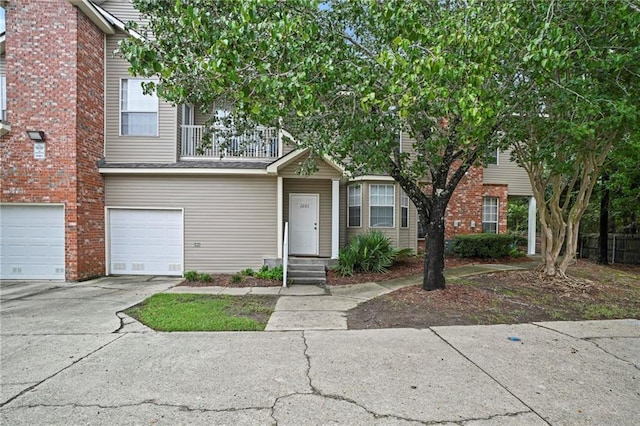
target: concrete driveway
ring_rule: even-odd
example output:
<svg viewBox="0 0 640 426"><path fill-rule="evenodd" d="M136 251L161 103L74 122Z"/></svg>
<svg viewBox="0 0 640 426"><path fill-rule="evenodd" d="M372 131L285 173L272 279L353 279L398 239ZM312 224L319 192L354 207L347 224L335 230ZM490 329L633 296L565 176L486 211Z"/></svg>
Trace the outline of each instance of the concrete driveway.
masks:
<svg viewBox="0 0 640 426"><path fill-rule="evenodd" d="M167 290L179 281L172 278L106 278L75 284L1 282L0 289L0 385L0 423L9 425L58 424L335 424L371 424L388 425L441 424L452 425L637 424L640 417L640 320L541 323L537 324L356 331L342 330L310 330L252 333L157 333L120 319L116 313L154 293ZM507 339L516 335L521 341Z"/></svg>

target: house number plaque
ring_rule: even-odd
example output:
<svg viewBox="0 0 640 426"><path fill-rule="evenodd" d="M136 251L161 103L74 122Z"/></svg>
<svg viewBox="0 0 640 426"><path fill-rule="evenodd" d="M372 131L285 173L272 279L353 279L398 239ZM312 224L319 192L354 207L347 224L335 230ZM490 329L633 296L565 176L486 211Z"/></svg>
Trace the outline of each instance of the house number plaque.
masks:
<svg viewBox="0 0 640 426"><path fill-rule="evenodd" d="M302 203L301 205L300 203L300 208L302 209L306 209L310 208L310 205L308 204Z"/></svg>

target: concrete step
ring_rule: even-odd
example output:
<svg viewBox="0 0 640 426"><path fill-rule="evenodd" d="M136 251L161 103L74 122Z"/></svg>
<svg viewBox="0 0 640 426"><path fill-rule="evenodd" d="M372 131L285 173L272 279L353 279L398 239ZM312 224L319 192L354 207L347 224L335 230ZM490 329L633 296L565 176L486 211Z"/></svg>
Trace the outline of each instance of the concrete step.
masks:
<svg viewBox="0 0 640 426"><path fill-rule="evenodd" d="M288 265L288 270L305 271L324 272L326 269L324 265L309 265L295 264L291 265L292 264Z"/></svg>
<svg viewBox="0 0 640 426"><path fill-rule="evenodd" d="M325 278L326 274L325 270L314 270L292 269L294 270L289 269L287 272L288 278L307 277L314 277Z"/></svg>
<svg viewBox="0 0 640 426"><path fill-rule="evenodd" d="M320 258L308 258L292 257L288 257L288 265L327 265L330 261L330 259Z"/></svg>
<svg viewBox="0 0 640 426"><path fill-rule="evenodd" d="M289 277L288 275L288 280L291 284L300 285L326 285L326 277Z"/></svg>

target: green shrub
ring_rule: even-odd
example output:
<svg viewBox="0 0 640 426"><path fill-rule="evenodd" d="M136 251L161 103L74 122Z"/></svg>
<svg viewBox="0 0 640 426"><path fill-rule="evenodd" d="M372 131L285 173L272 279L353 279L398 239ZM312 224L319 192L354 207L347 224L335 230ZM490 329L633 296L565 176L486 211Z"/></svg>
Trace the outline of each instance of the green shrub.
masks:
<svg viewBox="0 0 640 426"><path fill-rule="evenodd" d="M197 271L188 271L184 273L184 278L188 281L198 281L198 279L199 275Z"/></svg>
<svg viewBox="0 0 640 426"><path fill-rule="evenodd" d="M389 268L397 258L403 258L413 254L413 250L409 249L396 249L391 246L390 239L379 231L374 231L367 234L362 234L358 235L351 240L348 246L339 251L338 264L334 269L341 276L352 275L355 271L372 272L380 273L387 272Z"/></svg>
<svg viewBox="0 0 640 426"><path fill-rule="evenodd" d="M206 273L201 273L197 275L197 280L201 282L207 283L212 281L212 278L210 274Z"/></svg>
<svg viewBox="0 0 640 426"><path fill-rule="evenodd" d="M247 268L239 273L245 276L254 276L255 272L252 268Z"/></svg>
<svg viewBox="0 0 640 426"><path fill-rule="evenodd" d="M244 280L244 276L243 275L239 273L236 273L232 275L231 278L232 283L236 284L240 283Z"/></svg>
<svg viewBox="0 0 640 426"><path fill-rule="evenodd" d="M452 242L451 249L452 253L459 257L471 257L490 258L497 259L510 256L519 255L516 253L521 253L517 246L519 237L512 234L486 234L459 235L455 237Z"/></svg>
<svg viewBox="0 0 640 426"><path fill-rule="evenodd" d="M267 265L263 265L259 271L254 275L258 278L272 280L283 280L283 267L280 265L270 269Z"/></svg>

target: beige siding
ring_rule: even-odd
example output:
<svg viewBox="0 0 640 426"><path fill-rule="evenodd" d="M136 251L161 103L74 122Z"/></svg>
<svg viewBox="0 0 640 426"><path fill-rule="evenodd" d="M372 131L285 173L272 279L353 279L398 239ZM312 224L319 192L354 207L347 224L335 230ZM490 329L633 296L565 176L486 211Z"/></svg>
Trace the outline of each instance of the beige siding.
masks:
<svg viewBox="0 0 640 426"><path fill-rule="evenodd" d="M275 177L191 176L106 176L106 207L164 208L184 208L184 245L185 271L192 270L203 272L221 272L232 273L247 268L259 268L263 263L263 258L277 258L277 233L276 212L277 198Z"/></svg>
<svg viewBox="0 0 640 426"><path fill-rule="evenodd" d="M107 11L117 18L125 23L130 21L143 22L140 13L134 8L131 0L105 0L100 6Z"/></svg>
<svg viewBox="0 0 640 426"><path fill-rule="evenodd" d="M6 59L4 54L0 55L0 75L6 75Z"/></svg>
<svg viewBox="0 0 640 426"><path fill-rule="evenodd" d="M150 163L154 162L169 163L177 160L177 140L176 136L177 122L177 108L163 101L159 101L159 137L142 137L120 136L120 85L121 79L129 78L128 63L119 56L113 53L118 48L117 43L126 35L119 34L107 37L106 88L106 108L105 121L106 125L105 142L105 152L106 160L110 162L145 162Z"/></svg>
<svg viewBox="0 0 640 426"><path fill-rule="evenodd" d="M308 155L303 155L285 167L279 170L278 174L286 178L291 177L313 179L324 179L341 178L341 172L324 161L320 159L317 162L318 171L309 176L302 176L297 173L298 168L300 163L302 163L308 159Z"/></svg>
<svg viewBox="0 0 640 426"><path fill-rule="evenodd" d="M408 153L411 157L415 157L415 150L413 144L415 143L415 139L411 138L407 132L402 132L401 136L401 152L406 153Z"/></svg>
<svg viewBox="0 0 640 426"><path fill-rule="evenodd" d="M299 178L297 179L284 179L283 184L283 216L286 223L289 219L289 195L293 193L308 194L319 194L319 248L319 257L331 257L331 234L332 224L331 220L332 212L332 184L330 180L324 180Z"/></svg>
<svg viewBox="0 0 640 426"><path fill-rule="evenodd" d="M484 170L483 179L483 183L488 184L508 184L508 192L509 196L532 196L533 194L528 176L525 170L510 160L511 150L499 151L498 165L488 165Z"/></svg>

